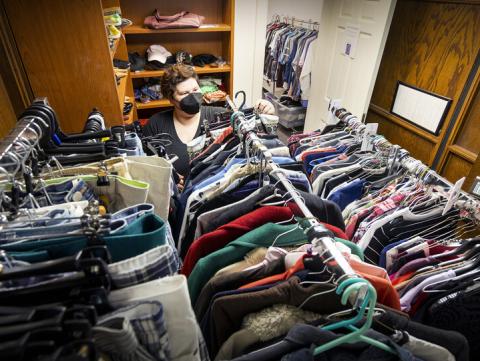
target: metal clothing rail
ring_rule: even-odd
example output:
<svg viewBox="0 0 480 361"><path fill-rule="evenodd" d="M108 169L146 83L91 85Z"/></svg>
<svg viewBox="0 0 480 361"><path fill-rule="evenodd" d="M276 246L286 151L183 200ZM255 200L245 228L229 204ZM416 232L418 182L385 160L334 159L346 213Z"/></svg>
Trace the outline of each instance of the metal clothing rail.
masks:
<svg viewBox="0 0 480 361"><path fill-rule="evenodd" d="M242 112L236 110L231 117L232 125L234 130L241 139L250 144L253 149L261 153L271 169L270 174L275 175L289 194L306 219L301 222L305 232L310 242L322 260L328 268L336 277L337 282L350 277L358 277L349 264L334 244L332 233L316 220L314 216L306 206L304 201L278 165L273 161L271 153L262 143L255 132L255 119L247 120ZM227 101L234 110L235 106L228 98Z"/></svg>
<svg viewBox="0 0 480 361"><path fill-rule="evenodd" d="M14 177L28 158L35 146L43 135L42 127L37 123L41 122L45 127L49 126L42 119L32 116L28 116L19 120L9 134L0 141L0 169L4 175L9 175L9 178ZM12 172L10 166L17 166ZM27 134L30 130L31 134ZM7 174L7 169L9 170Z"/></svg>
<svg viewBox="0 0 480 361"><path fill-rule="evenodd" d="M312 30L319 30L314 28L317 27L321 24L316 21L311 20L313 19L305 20L299 19L294 17L286 16L281 16L277 14L272 17L272 20L278 23L283 21L284 23L289 24L293 26L303 27L304 28ZM310 26L308 28L304 26L300 25L296 25L295 23L306 24Z"/></svg>

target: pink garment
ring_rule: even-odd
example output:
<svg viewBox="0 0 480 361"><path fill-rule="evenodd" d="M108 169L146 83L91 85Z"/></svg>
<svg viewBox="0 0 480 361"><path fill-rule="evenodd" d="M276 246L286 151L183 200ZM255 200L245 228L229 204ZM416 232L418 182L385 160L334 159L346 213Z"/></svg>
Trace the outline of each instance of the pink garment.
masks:
<svg viewBox="0 0 480 361"><path fill-rule="evenodd" d="M197 28L201 26L205 18L203 16L184 11L170 16L160 15L158 9L155 9L153 15L145 17L144 24L147 28L156 29L183 28Z"/></svg>

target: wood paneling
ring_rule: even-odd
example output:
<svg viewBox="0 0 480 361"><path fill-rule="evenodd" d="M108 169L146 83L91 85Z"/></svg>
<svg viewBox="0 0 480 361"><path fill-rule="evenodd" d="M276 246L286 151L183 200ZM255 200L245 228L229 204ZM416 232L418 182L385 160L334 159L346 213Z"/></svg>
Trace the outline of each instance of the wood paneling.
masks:
<svg viewBox="0 0 480 361"><path fill-rule="evenodd" d="M480 30L477 26L480 22L480 7L469 5L457 5L433 3L428 3L421 1L399 1L396 7L372 97L372 103L385 109L390 109L398 80L453 99L452 109L454 108L467 78L480 44Z"/></svg>
<svg viewBox="0 0 480 361"><path fill-rule="evenodd" d="M480 175L480 158L478 155L477 158L471 167L470 171L467 176L467 178L464 184L464 189L469 191L476 177Z"/></svg>
<svg viewBox="0 0 480 361"><path fill-rule="evenodd" d="M15 124L16 120L16 116L4 83L2 78L0 75L0 138L1 138L8 134Z"/></svg>
<svg viewBox="0 0 480 361"><path fill-rule="evenodd" d="M480 93L478 87L472 101L471 106L467 113L454 142L456 144L477 154L479 153L480 149L480 143L479 139L480 133Z"/></svg>
<svg viewBox="0 0 480 361"><path fill-rule="evenodd" d="M416 151L415 157L423 162L427 162L434 147L434 144L426 139L418 136L414 133L405 128L399 126L395 123L385 117L370 109L367 115L368 122L379 123L378 134L383 134L389 141L399 145L406 150L415 149ZM395 138L395 142L391 140Z"/></svg>
<svg viewBox="0 0 480 361"><path fill-rule="evenodd" d="M446 131L451 121L456 132L463 123L462 130L458 132L457 142L448 141L438 171L452 181L468 174L472 161L480 149L475 140L478 136L480 104L473 105L476 101L477 95L473 96L472 86L468 80L474 76L476 58L480 48L480 2L462 1L451 2L446 1L398 0L371 100L367 121L380 123L380 128L389 134L388 138L392 143L399 144L409 151L411 155L431 165L443 139L447 140L450 135ZM396 86L399 80L420 88L452 99L452 104L439 135L435 136L389 113L391 107ZM473 106L467 108L471 101ZM478 81L473 84L478 87ZM465 107L468 111L462 111Z"/></svg>
<svg viewBox="0 0 480 361"><path fill-rule="evenodd" d="M32 89L35 96L46 96L58 115L62 129L67 132L80 131L83 127L88 114L95 106L104 114L108 124L122 124L121 108L116 91L115 80L104 23L101 0L39 0L35 1L23 0L4 0L5 9Z"/></svg>
<svg viewBox="0 0 480 361"><path fill-rule="evenodd" d="M14 111L17 117L20 115L33 99L33 93L23 66L20 55L16 47L14 37L10 28L7 15L1 1L0 2L0 60L0 75L3 79L4 85L9 96Z"/></svg>
<svg viewBox="0 0 480 361"><path fill-rule="evenodd" d="M472 164L464 159L452 153L448 155L445 165L444 171L441 175L450 180L457 180L460 178L468 175L472 166Z"/></svg>

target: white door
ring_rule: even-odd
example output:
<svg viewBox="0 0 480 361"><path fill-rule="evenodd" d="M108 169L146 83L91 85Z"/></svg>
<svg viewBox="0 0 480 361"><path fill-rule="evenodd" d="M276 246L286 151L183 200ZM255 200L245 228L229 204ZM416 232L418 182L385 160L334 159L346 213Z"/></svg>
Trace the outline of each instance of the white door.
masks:
<svg viewBox="0 0 480 361"><path fill-rule="evenodd" d="M318 40L316 46L311 77L311 88L305 126L305 130L312 130L320 128L329 123L328 108L331 100L339 99L342 106L360 118L366 113L372 92L391 21L396 0L325 0L320 23Z"/></svg>

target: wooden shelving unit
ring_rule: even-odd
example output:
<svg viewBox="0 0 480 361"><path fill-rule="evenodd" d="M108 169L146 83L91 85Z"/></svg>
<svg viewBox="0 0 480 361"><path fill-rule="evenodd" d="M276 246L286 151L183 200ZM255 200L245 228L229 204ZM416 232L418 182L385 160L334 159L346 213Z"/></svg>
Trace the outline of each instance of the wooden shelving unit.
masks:
<svg viewBox="0 0 480 361"><path fill-rule="evenodd" d="M204 67L194 67L197 74L208 74L223 73L227 73L231 72L231 65L226 65L222 67L212 67L208 65ZM160 77L164 75L164 70L147 70L141 71L131 72L131 78L141 78L156 77Z"/></svg>
<svg viewBox="0 0 480 361"><path fill-rule="evenodd" d="M121 103L122 109L122 114L123 112L123 106L125 99L126 92L128 81L128 76L124 76L126 77L121 78L118 85L117 86L117 90L119 102L120 105Z"/></svg>
<svg viewBox="0 0 480 361"><path fill-rule="evenodd" d="M113 47L110 48L110 54L112 59L114 58L118 48L119 44L121 40L121 38L117 38L119 39L115 39L113 46Z"/></svg>
<svg viewBox="0 0 480 361"><path fill-rule="evenodd" d="M197 28L190 28L168 29L158 29L160 30L146 28L140 25L133 25L128 27L123 30L124 34L149 34L182 33L188 33L211 32L227 32L231 31L231 26L226 24L205 24Z"/></svg>
<svg viewBox="0 0 480 361"><path fill-rule="evenodd" d="M159 100L151 101L147 103L136 102L136 106L139 110L143 109L162 108L168 107L172 106L171 102L167 99L161 99Z"/></svg>
<svg viewBox="0 0 480 361"><path fill-rule="evenodd" d="M194 67L199 75L214 74L221 76L227 92L230 93L233 89L233 76L234 14L234 0L205 0L201 1L187 0L176 1L166 0L118 0L120 4L123 17L129 19L133 24L122 30L126 40L126 45L128 52L136 52L143 55L151 44L160 44L173 54L179 51L186 51L194 55L207 53L222 57L228 63L223 67ZM188 11L205 17L204 24L197 28L188 28L155 30L144 27L143 23L146 16L152 13L157 8L162 14L171 15L184 11ZM164 75L164 70L147 70L129 73L134 88L142 85L143 79L153 77L160 77ZM135 107L140 111L150 109L145 114L151 114L152 109L172 106L168 100L163 99L146 103L136 102Z"/></svg>
<svg viewBox="0 0 480 361"><path fill-rule="evenodd" d="M128 115L128 119L123 121L126 124L131 124L134 120L134 114L133 107L132 109Z"/></svg>

